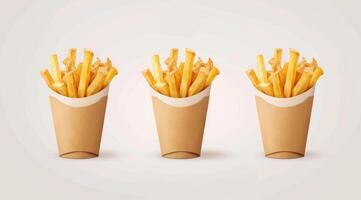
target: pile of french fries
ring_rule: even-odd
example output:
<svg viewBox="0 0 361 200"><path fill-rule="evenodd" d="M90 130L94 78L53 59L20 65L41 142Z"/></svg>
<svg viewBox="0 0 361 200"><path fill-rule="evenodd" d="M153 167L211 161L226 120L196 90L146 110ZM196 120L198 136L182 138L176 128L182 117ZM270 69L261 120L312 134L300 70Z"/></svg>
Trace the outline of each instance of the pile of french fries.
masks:
<svg viewBox="0 0 361 200"><path fill-rule="evenodd" d="M209 58L205 64L200 57L195 63L195 51L188 49L185 50L186 55L185 62L178 62L178 48L174 48L170 50L170 56L164 61L167 66L167 70L162 70L159 54L152 57L153 69L153 73L148 69L142 71L142 73L145 78L150 86L155 90L164 95L176 98L182 98L191 96L196 94L202 91L206 88L210 86L212 82L219 73L218 67L214 66L213 61Z"/></svg>
<svg viewBox="0 0 361 200"><path fill-rule="evenodd" d="M62 63L65 65L65 70L61 70L59 66L58 58L57 54L53 54L50 58L51 62L51 75L47 69L41 71L41 75L50 89L64 96L75 98L80 98L90 96L100 91L107 86L118 72L116 68L112 64L111 60L108 57L105 63L102 63L100 59L96 58L95 62L93 62L94 53L90 50L84 49L84 55L83 62L79 62L76 66L76 48L72 48L68 50L67 56Z"/></svg>
<svg viewBox="0 0 361 200"><path fill-rule="evenodd" d="M305 58L299 61L299 52L294 49L290 49L290 57L288 62L286 62L282 65L282 48L277 48L274 52L274 56L269 60L269 64L272 66L272 70L266 70L264 62L264 58L262 54L257 55L258 77L253 69L246 70L246 73L249 78L254 86L260 91L268 95L280 98L286 98L296 96L306 91L314 86L319 78L319 77L323 75L323 69L319 66L317 61L313 58L311 62L307 62Z"/></svg>

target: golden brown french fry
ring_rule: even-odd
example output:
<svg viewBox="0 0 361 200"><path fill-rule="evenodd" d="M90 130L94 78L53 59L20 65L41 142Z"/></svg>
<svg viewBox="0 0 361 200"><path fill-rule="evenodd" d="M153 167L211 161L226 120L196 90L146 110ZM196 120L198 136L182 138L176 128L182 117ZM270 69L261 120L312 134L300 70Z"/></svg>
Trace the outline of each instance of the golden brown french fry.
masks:
<svg viewBox="0 0 361 200"><path fill-rule="evenodd" d="M314 71L308 87L310 88L314 86L321 75L322 76L324 74L323 69L321 67L317 67Z"/></svg>
<svg viewBox="0 0 361 200"><path fill-rule="evenodd" d="M49 87L54 90L53 86L51 85L55 82L54 81L49 72L46 68L45 70L41 71L41 75L42 77L45 81L48 86Z"/></svg>
<svg viewBox="0 0 361 200"><path fill-rule="evenodd" d="M259 90L262 91L262 88L259 87L259 84L260 82L254 70L252 69L250 69L246 71L246 73L248 77L251 81L254 86Z"/></svg>
<svg viewBox="0 0 361 200"><path fill-rule="evenodd" d="M157 83L154 85L157 90L162 94L167 96L171 95L169 93L169 88L167 83L163 82L161 83Z"/></svg>
<svg viewBox="0 0 361 200"><path fill-rule="evenodd" d="M179 90L181 83L182 77L184 66L184 62L181 62L179 65L178 70L177 68L175 76L176 80L178 89Z"/></svg>
<svg viewBox="0 0 361 200"><path fill-rule="evenodd" d="M281 70L280 75L279 73L280 79L280 81L281 83L283 89L286 81L286 80L288 68L288 62L285 62L282 69Z"/></svg>
<svg viewBox="0 0 361 200"><path fill-rule="evenodd" d="M167 66L168 71L171 72L176 70L176 65L174 59L172 57L168 57L165 61L165 63Z"/></svg>
<svg viewBox="0 0 361 200"><path fill-rule="evenodd" d="M302 93L308 89L309 84L312 77L312 69L308 69L306 68L303 72L301 77L300 79L294 87L292 91L292 96L296 96Z"/></svg>
<svg viewBox="0 0 361 200"><path fill-rule="evenodd" d="M215 66L213 66L209 73L206 81L205 86L206 87L210 86L212 82L219 73L219 71L217 67ZM207 70L207 69L208 68L204 69Z"/></svg>
<svg viewBox="0 0 361 200"><path fill-rule="evenodd" d="M267 82L268 83L262 83L262 81L259 85L259 86L265 94L270 95L268 96L272 96L274 95L273 92L273 88L271 83Z"/></svg>
<svg viewBox="0 0 361 200"><path fill-rule="evenodd" d="M317 66L318 68L318 63L316 59L314 58L312 58L312 60L310 64L310 65L314 71L315 69L316 71Z"/></svg>
<svg viewBox="0 0 361 200"><path fill-rule="evenodd" d="M98 72L95 77L93 81L91 83L87 89L86 94L86 96L89 96L94 94L100 91L103 87L104 82L106 75L106 74L102 72Z"/></svg>
<svg viewBox="0 0 361 200"><path fill-rule="evenodd" d="M278 72L273 73L270 78L270 80L272 84L273 89L273 93L275 97L282 98L284 97L283 93L283 89L281 83L279 73L280 75L280 71L276 71Z"/></svg>
<svg viewBox="0 0 361 200"><path fill-rule="evenodd" d="M290 58L288 66L287 75L285 84L284 89L284 95L287 99L287 97L291 97L293 88L295 83L296 77L297 64L298 64L299 53L297 50L291 49L290 52Z"/></svg>
<svg viewBox="0 0 361 200"><path fill-rule="evenodd" d="M201 68L199 72L197 77L190 87L188 92L188 96L191 96L196 94L203 90L205 88L206 80L207 82L207 77L208 73L206 72L204 68Z"/></svg>
<svg viewBox="0 0 361 200"><path fill-rule="evenodd" d="M92 63L93 55L94 55L93 52L90 51L85 49L84 52L84 59L82 64L80 77L78 89L78 97L85 97L87 92L87 88L90 80L90 68Z"/></svg>
<svg viewBox="0 0 361 200"><path fill-rule="evenodd" d="M154 85L155 85L156 82L150 70L148 69L146 69L142 71L142 73L144 77L150 86L155 89Z"/></svg>
<svg viewBox="0 0 361 200"><path fill-rule="evenodd" d="M53 54L50 59L51 59L51 69L52 75L54 82L62 82L61 70L60 70L57 54Z"/></svg>
<svg viewBox="0 0 361 200"><path fill-rule="evenodd" d="M72 48L68 50L67 61L68 63L67 64L63 63L67 66L67 71L69 72L75 70L76 58L76 48Z"/></svg>
<svg viewBox="0 0 361 200"><path fill-rule="evenodd" d="M178 88L177 85L175 76L175 72L170 72L167 77L167 80L166 78L169 88L169 92L171 97L173 97L178 98L179 96Z"/></svg>
<svg viewBox="0 0 361 200"><path fill-rule="evenodd" d="M64 96L67 96L67 90L66 85L62 82L56 82L52 84L52 87L60 94Z"/></svg>
<svg viewBox="0 0 361 200"><path fill-rule="evenodd" d="M163 83L164 81L162 70L160 63L160 60L159 55L153 55L152 60L154 73L156 82L159 83Z"/></svg>
<svg viewBox="0 0 361 200"><path fill-rule="evenodd" d="M172 48L170 51L170 56L173 60L175 68L177 66L178 58L178 49L176 48ZM176 69L172 69L172 71L174 70Z"/></svg>
<svg viewBox="0 0 361 200"><path fill-rule="evenodd" d="M260 82L264 83L268 82L266 68L265 70L264 58L262 54L258 54L260 55L257 55L257 62L258 70L260 81Z"/></svg>
<svg viewBox="0 0 361 200"><path fill-rule="evenodd" d="M195 52L189 49L186 49L186 58L184 67L182 77L180 88L180 97L187 97L188 88L189 88L191 80L192 80L192 70L194 62Z"/></svg>
<svg viewBox="0 0 361 200"><path fill-rule="evenodd" d="M71 71L71 72L66 73L63 79L64 79L65 85L66 83L67 92L68 96L74 98L78 97L77 96L77 88L75 84L74 78L74 74L76 73L75 71Z"/></svg>
<svg viewBox="0 0 361 200"><path fill-rule="evenodd" d="M106 87L118 73L117 69L115 67L111 67L107 74L106 73L106 77L104 81L103 87Z"/></svg>
<svg viewBox="0 0 361 200"><path fill-rule="evenodd" d="M282 59L282 48L276 48L275 51L274 56L276 61L275 65L276 64L273 70L274 71L282 70L281 69Z"/></svg>

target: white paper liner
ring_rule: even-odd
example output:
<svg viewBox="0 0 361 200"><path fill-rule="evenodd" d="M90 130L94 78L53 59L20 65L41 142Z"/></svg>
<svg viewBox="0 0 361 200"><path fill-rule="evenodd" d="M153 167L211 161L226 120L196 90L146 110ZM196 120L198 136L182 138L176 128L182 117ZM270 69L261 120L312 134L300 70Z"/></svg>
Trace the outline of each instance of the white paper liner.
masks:
<svg viewBox="0 0 361 200"><path fill-rule="evenodd" d="M167 104L176 107L185 107L193 105L199 102L205 97L209 96L210 94L211 86L210 86L199 93L198 93L192 96L184 98L177 98L166 96L158 92L153 89L151 89L151 95L158 98L158 99Z"/></svg>
<svg viewBox="0 0 361 200"><path fill-rule="evenodd" d="M73 107L85 107L93 104L97 102L105 96L108 96L109 86L109 85L97 93L87 97L81 98L72 98L61 95L57 93L49 88L49 96L53 96L54 97L58 100L67 105Z"/></svg>

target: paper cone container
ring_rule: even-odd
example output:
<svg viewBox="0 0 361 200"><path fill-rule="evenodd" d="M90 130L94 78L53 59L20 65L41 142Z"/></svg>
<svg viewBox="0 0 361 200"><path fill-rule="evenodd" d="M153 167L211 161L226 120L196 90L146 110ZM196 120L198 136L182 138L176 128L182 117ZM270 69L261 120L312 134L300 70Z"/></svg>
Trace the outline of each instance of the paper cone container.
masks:
<svg viewBox="0 0 361 200"><path fill-rule="evenodd" d="M162 156L168 158L175 158L182 159L199 157L201 153L201 149L204 129L205 125L210 92L210 86L201 92L193 96L185 98L174 98L163 95L153 90L152 91L152 99L160 145L161 153Z"/></svg>
<svg viewBox="0 0 361 200"><path fill-rule="evenodd" d="M99 151L105 113L107 101L108 91L109 87L106 87L101 91L91 96L83 98L71 98L63 96L51 91L49 97L52 113L58 148L59 156L66 158L82 159L83 158L92 158L99 155Z"/></svg>
<svg viewBox="0 0 361 200"><path fill-rule="evenodd" d="M305 153L308 131L312 108L314 92L314 87L297 96L289 98L278 98L269 96L257 90L255 97L257 108L265 155L266 157L283 159L304 157Z"/></svg>

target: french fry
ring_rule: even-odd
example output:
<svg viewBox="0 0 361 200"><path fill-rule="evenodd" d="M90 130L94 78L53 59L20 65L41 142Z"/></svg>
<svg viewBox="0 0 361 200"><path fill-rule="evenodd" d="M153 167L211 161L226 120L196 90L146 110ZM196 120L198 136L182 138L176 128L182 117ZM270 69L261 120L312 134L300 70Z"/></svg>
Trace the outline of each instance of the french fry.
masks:
<svg viewBox="0 0 361 200"><path fill-rule="evenodd" d="M314 71L308 87L311 88L315 85L320 76L322 76L324 73L322 68L321 67L317 67Z"/></svg>
<svg viewBox="0 0 361 200"><path fill-rule="evenodd" d="M78 97L77 96L77 88L75 84L74 78L74 74L77 72L73 71L70 71L72 72L67 72L64 77L65 78L63 78L66 85L67 91L68 96L74 98Z"/></svg>
<svg viewBox="0 0 361 200"><path fill-rule="evenodd" d="M117 69L115 67L111 67L107 74L106 75L104 82L103 87L106 87L118 73Z"/></svg>
<svg viewBox="0 0 361 200"><path fill-rule="evenodd" d="M94 94L100 91L103 87L104 81L106 77L106 74L102 72L98 72L95 77L93 81L91 83L87 89L86 94L86 96L89 96Z"/></svg>
<svg viewBox="0 0 361 200"><path fill-rule="evenodd" d="M219 75L219 71L217 67L213 66L209 73L205 84L205 88L206 88L211 85L212 81L214 80L217 75ZM205 70L208 70L206 67Z"/></svg>
<svg viewBox="0 0 361 200"><path fill-rule="evenodd" d="M51 59L51 69L52 75L54 82L62 82L61 70L60 69L57 55L55 54L53 54L50 59Z"/></svg>
<svg viewBox="0 0 361 200"><path fill-rule="evenodd" d="M310 69L306 68L303 72L301 77L300 79L294 87L292 91L292 96L296 96L302 93L308 89L309 84L312 77L312 69Z"/></svg>
<svg viewBox="0 0 361 200"><path fill-rule="evenodd" d="M281 70L280 75L279 73L280 79L280 81L283 88L284 88L284 87L286 80L288 68L288 62L285 62L282 69Z"/></svg>
<svg viewBox="0 0 361 200"><path fill-rule="evenodd" d="M68 61L68 64L63 63L66 65L68 73L69 72L75 70L76 56L76 49L74 48L72 48L68 50L68 55L66 60Z"/></svg>
<svg viewBox="0 0 361 200"><path fill-rule="evenodd" d="M190 85L190 83L192 79L192 70L194 62L195 52L189 49L186 49L186 58L184 67L182 77L180 88L180 97L186 97L187 95L188 89Z"/></svg>
<svg viewBox="0 0 361 200"><path fill-rule="evenodd" d="M153 64L153 68L156 82L159 83L163 83L164 81L162 70L160 63L160 60L159 55L153 55L152 60Z"/></svg>
<svg viewBox="0 0 361 200"><path fill-rule="evenodd" d="M202 67L199 72L197 77L190 87L188 92L188 96L191 96L198 93L204 89L207 79L207 74L208 74Z"/></svg>
<svg viewBox="0 0 361 200"><path fill-rule="evenodd" d="M258 54L260 55L257 55L257 62L258 70L260 81L261 83L265 83L268 82L266 69L265 68L264 59L262 54Z"/></svg>
<svg viewBox="0 0 361 200"><path fill-rule="evenodd" d="M280 71L278 71L272 74L270 79L272 84L273 89L273 93L275 97L282 98L284 97L283 93L283 89L281 83L279 73L280 75Z"/></svg>
<svg viewBox="0 0 361 200"><path fill-rule="evenodd" d="M179 90L181 83L183 72L184 66L184 62L182 62L180 63L175 75L176 80L178 89Z"/></svg>
<svg viewBox="0 0 361 200"><path fill-rule="evenodd" d="M142 71L142 73L149 85L154 89L156 88L154 86L156 82L150 70L148 69L146 69Z"/></svg>
<svg viewBox="0 0 361 200"><path fill-rule="evenodd" d="M170 56L173 60L174 64L173 66L177 66L178 58L178 49L176 48L172 48L170 52ZM175 70L176 69L172 69L171 71Z"/></svg>
<svg viewBox="0 0 361 200"><path fill-rule="evenodd" d="M48 86L49 87L54 90L56 89L54 87L53 89L52 83L53 85L54 81L49 72L46 68L45 70L41 71L41 75L42 77L45 81Z"/></svg>
<svg viewBox="0 0 361 200"><path fill-rule="evenodd" d="M273 93L273 88L271 83L267 82L268 83L263 83L261 82L258 86L261 88L264 93L270 96L271 96L275 95Z"/></svg>
<svg viewBox="0 0 361 200"><path fill-rule="evenodd" d="M318 68L318 63L316 59L314 58L312 58L312 60L310 64L310 65L314 71L315 69L316 71L317 66Z"/></svg>
<svg viewBox="0 0 361 200"><path fill-rule="evenodd" d="M174 72L169 72L169 73L166 80L167 80L167 81L169 88L169 93L171 97L173 97L178 98L179 96L178 88L177 85L175 76L175 72L173 71Z"/></svg>
<svg viewBox="0 0 361 200"><path fill-rule="evenodd" d="M174 71L176 70L176 66L173 58L172 57L168 57L165 61L165 63L167 66L169 72Z"/></svg>
<svg viewBox="0 0 361 200"><path fill-rule="evenodd" d="M52 87L60 94L64 96L67 96L67 90L66 85L62 82L56 82L52 84Z"/></svg>
<svg viewBox="0 0 361 200"><path fill-rule="evenodd" d="M254 70L252 69L250 69L246 71L246 73L248 77L251 81L254 86L259 90L262 92L262 88L259 87L260 82Z"/></svg>
<svg viewBox="0 0 361 200"><path fill-rule="evenodd" d="M156 83L155 85L155 88L162 94L168 96L170 95L169 90L168 84L164 82L160 83Z"/></svg>
<svg viewBox="0 0 361 200"><path fill-rule="evenodd" d="M90 80L90 69L94 53L88 50L84 50L84 57L83 64L82 64L80 77L78 89L78 97L85 97L87 92L87 88Z"/></svg>
<svg viewBox="0 0 361 200"><path fill-rule="evenodd" d="M292 90L295 83L296 77L296 73L298 61L299 53L298 51L291 49L290 52L290 60L288 66L287 75L285 84L284 89L284 96L287 97L291 97L292 93Z"/></svg>
<svg viewBox="0 0 361 200"><path fill-rule="evenodd" d="M276 64L274 68L273 67L273 71L276 71L281 70L282 56L282 48L276 48L275 51L274 56L276 61L275 65Z"/></svg>

